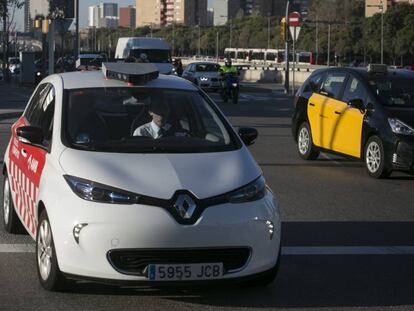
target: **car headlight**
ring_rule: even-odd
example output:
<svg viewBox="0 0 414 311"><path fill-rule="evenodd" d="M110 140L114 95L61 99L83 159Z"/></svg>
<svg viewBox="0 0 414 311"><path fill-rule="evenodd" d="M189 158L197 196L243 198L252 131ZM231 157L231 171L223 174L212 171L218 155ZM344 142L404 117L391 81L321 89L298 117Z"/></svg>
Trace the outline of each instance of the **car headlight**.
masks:
<svg viewBox="0 0 414 311"><path fill-rule="evenodd" d="M207 77L200 77L200 81L205 82L209 80L209 78Z"/></svg>
<svg viewBox="0 0 414 311"><path fill-rule="evenodd" d="M84 179L68 175L64 175L65 179L75 194L84 200L102 203L121 204L132 204L136 203L139 197L135 194L91 181Z"/></svg>
<svg viewBox="0 0 414 311"><path fill-rule="evenodd" d="M414 129L408 125L398 119L394 118L389 118L388 121L390 125L393 132L397 134L406 135L414 135Z"/></svg>
<svg viewBox="0 0 414 311"><path fill-rule="evenodd" d="M239 189L232 192L228 195L228 199L230 203L241 203L254 201L262 199L266 193L266 184L265 180L262 176L257 179L251 183Z"/></svg>

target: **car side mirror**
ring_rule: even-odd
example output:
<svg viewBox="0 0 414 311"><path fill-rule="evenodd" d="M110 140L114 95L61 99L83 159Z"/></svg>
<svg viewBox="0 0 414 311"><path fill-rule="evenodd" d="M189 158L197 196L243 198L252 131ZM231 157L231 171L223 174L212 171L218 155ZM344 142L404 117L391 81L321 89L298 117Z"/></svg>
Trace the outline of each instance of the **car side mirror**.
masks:
<svg viewBox="0 0 414 311"><path fill-rule="evenodd" d="M40 145L43 143L44 137L42 129L38 127L32 126L25 126L17 128L16 133L19 140L24 143L29 144L36 145Z"/></svg>
<svg viewBox="0 0 414 311"><path fill-rule="evenodd" d="M348 104L350 108L351 107L359 110L365 110L365 106L363 100L359 99L355 99L351 100Z"/></svg>
<svg viewBox="0 0 414 311"><path fill-rule="evenodd" d="M258 132L257 129L248 127L243 127L238 130L238 133L241 139L245 144L247 146L253 145L258 136Z"/></svg>

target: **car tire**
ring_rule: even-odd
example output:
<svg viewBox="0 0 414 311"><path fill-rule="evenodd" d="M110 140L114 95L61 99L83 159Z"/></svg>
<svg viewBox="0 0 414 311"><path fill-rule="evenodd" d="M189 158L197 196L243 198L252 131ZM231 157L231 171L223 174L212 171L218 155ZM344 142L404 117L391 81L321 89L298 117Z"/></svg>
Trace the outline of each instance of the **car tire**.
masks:
<svg viewBox="0 0 414 311"><path fill-rule="evenodd" d="M4 175L3 188L3 222L6 232L13 234L24 232L24 228L16 212L12 198L10 187L10 182L7 173Z"/></svg>
<svg viewBox="0 0 414 311"><path fill-rule="evenodd" d="M318 149L313 145L311 130L308 122L303 122L300 126L297 132L297 142L298 152L300 157L305 160L316 160L318 157L320 153Z"/></svg>
<svg viewBox="0 0 414 311"><path fill-rule="evenodd" d="M251 287L266 287L270 285L276 278L278 274L280 268L281 256L281 246L279 249L277 262L275 266L269 270L245 282L244 285Z"/></svg>
<svg viewBox="0 0 414 311"><path fill-rule="evenodd" d="M371 177L378 179L385 178L389 177L392 171L386 164L385 154L384 147L382 141L378 136L375 135L370 137L365 145L364 152L364 159L367 172Z"/></svg>
<svg viewBox="0 0 414 311"><path fill-rule="evenodd" d="M64 291L69 289L69 283L60 270L58 265L54 243L51 227L46 211L45 210L40 214L36 237L36 262L38 277L43 288L49 291Z"/></svg>

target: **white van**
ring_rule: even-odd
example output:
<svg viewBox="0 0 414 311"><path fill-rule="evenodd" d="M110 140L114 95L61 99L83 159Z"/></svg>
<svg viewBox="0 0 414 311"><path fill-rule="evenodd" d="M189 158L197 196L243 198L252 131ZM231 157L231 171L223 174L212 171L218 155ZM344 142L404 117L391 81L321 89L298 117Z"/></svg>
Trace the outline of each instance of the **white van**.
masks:
<svg viewBox="0 0 414 311"><path fill-rule="evenodd" d="M173 69L171 54L171 50L169 46L164 39L160 38L132 37L128 37L124 38L119 38L116 50L115 59L125 59L131 57L139 59L141 54L144 53L146 54L149 62L154 64L159 68L160 73L165 74L171 74Z"/></svg>

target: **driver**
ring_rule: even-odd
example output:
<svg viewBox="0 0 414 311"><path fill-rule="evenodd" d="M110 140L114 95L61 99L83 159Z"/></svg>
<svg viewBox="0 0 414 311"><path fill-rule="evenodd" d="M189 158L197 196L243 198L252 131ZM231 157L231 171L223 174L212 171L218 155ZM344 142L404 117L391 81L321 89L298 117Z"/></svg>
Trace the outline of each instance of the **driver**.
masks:
<svg viewBox="0 0 414 311"><path fill-rule="evenodd" d="M170 114L170 110L168 104L160 100L156 100L150 104L149 113L152 119L152 121L137 128L134 132L133 136L142 136L149 137L154 139L158 139L163 137L167 135L170 130L172 130L172 125L167 122L167 120Z"/></svg>

